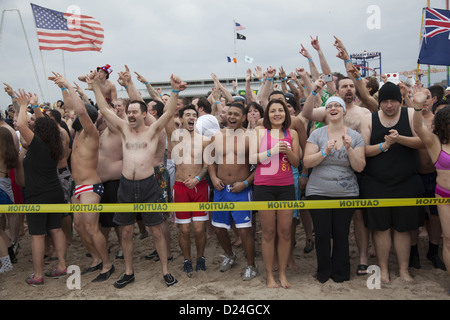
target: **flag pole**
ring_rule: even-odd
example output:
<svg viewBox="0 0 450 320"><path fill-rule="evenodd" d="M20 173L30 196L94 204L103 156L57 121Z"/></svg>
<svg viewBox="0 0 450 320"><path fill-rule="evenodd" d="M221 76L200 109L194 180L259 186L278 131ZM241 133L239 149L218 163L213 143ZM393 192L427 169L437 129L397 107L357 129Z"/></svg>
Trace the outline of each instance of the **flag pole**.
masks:
<svg viewBox="0 0 450 320"><path fill-rule="evenodd" d="M428 66L428 86L430 86L431 78L431 69L429 64ZM427 8L431 7L430 6L430 0L427 0Z"/></svg>
<svg viewBox="0 0 450 320"><path fill-rule="evenodd" d="M422 13L422 18L420 31L419 46L420 46L422 40L423 30L423 23L424 9ZM420 79L419 78L419 71L420 65L421 64L417 63L416 80Z"/></svg>
<svg viewBox="0 0 450 320"><path fill-rule="evenodd" d="M449 66L446 67L447 71L447 86L450 86L450 70ZM449 0L446 0L446 10L449 10Z"/></svg>
<svg viewBox="0 0 450 320"><path fill-rule="evenodd" d="M48 83L47 79L48 80L46 73L46 70L43 57L42 50L41 51L39 47L39 49L42 64L43 66L44 76L45 82L47 87L48 97L50 101L48 102L51 102L51 97ZM36 21L33 13L34 26L35 26L36 33L37 35L37 30ZM39 46L39 44L37 45Z"/></svg>
<svg viewBox="0 0 450 320"><path fill-rule="evenodd" d="M233 20L234 32L234 56L236 60L235 67L235 76L236 86L237 84L237 50L236 41L237 37L236 26L236 20L237 19Z"/></svg>
<svg viewBox="0 0 450 320"><path fill-rule="evenodd" d="M62 54L62 60L63 68L63 72L64 78L68 78L66 77L65 62L64 50L61 50Z"/></svg>
<svg viewBox="0 0 450 320"><path fill-rule="evenodd" d="M1 43L1 37L3 29L4 15L6 11L17 11L20 21L24 35L25 40L30 58L33 66L34 73L40 94L43 100L44 98L42 91L37 73L36 68L29 45L28 39L26 33L21 15L19 10L17 9L4 9L2 13L2 18L0 26L0 45Z"/></svg>

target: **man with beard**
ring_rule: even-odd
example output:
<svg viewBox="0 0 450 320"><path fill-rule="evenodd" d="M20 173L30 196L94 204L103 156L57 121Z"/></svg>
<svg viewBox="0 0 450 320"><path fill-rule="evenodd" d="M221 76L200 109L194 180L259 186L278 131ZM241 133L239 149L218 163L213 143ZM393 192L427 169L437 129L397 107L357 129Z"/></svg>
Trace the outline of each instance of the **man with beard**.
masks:
<svg viewBox="0 0 450 320"><path fill-rule="evenodd" d="M176 165L176 177L173 189L173 198L174 202L208 202L209 198L209 187L205 178L208 166L203 163L203 152L204 148L208 142L203 142L202 136L194 130L198 115L194 105L189 105L182 108L179 113L179 117L181 121L182 129L177 129L174 121L169 121L166 126L166 130L168 141L172 150L172 156ZM179 225L179 242L184 258L184 264L183 271L191 277L193 270L191 256L191 243L190 239L191 225L194 231L195 241L197 251L196 266L196 271L202 270L206 270L204 253L206 242L205 222L209 220L208 212L201 211L197 212L176 212L174 221Z"/></svg>

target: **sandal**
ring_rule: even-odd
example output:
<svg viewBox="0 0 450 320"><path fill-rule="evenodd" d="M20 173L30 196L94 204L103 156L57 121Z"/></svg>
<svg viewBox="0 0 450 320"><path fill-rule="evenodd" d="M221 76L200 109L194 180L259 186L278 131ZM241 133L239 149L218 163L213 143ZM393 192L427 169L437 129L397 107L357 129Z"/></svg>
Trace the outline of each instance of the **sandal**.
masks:
<svg viewBox="0 0 450 320"><path fill-rule="evenodd" d="M358 265L356 274L358 275L356 276L363 276L368 274L367 269L368 269L368 265L363 264L359 264L361 265Z"/></svg>

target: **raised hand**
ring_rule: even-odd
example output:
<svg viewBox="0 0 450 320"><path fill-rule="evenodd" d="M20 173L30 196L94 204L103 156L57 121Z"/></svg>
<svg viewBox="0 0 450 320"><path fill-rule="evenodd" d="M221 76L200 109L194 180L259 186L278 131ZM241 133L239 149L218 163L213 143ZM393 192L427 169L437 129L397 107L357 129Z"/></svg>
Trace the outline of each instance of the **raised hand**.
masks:
<svg viewBox="0 0 450 320"><path fill-rule="evenodd" d="M147 81L146 78L145 78L137 72L136 71L134 72L137 76L137 80L144 84L148 82Z"/></svg>
<svg viewBox="0 0 450 320"><path fill-rule="evenodd" d="M306 58L309 59L311 58L311 56L306 48L301 44L301 50L298 52Z"/></svg>
<svg viewBox="0 0 450 320"><path fill-rule="evenodd" d="M122 71L118 72L118 82L121 86L126 87L131 83L132 83L132 80L130 71L127 65L125 65L125 71Z"/></svg>
<svg viewBox="0 0 450 320"><path fill-rule="evenodd" d="M14 96L14 91L11 86L6 83L2 83L5 85L4 91L10 96Z"/></svg>
<svg viewBox="0 0 450 320"><path fill-rule="evenodd" d="M255 73L252 75L259 80L261 80L263 78L263 74L262 69L260 66L256 66L258 67L255 67Z"/></svg>
<svg viewBox="0 0 450 320"><path fill-rule="evenodd" d="M311 36L310 35L311 39L311 45L315 50L319 51L320 49L320 45L318 40L318 36L315 37L317 38L314 38Z"/></svg>
<svg viewBox="0 0 450 320"><path fill-rule="evenodd" d="M30 102L30 100L31 96L24 91L23 89L19 89L18 92L14 92L13 94L16 98L16 100L20 107L27 107Z"/></svg>
<svg viewBox="0 0 450 320"><path fill-rule="evenodd" d="M187 83L182 81L178 76L172 74L170 78L170 80L172 87L173 90L182 91L186 89L187 87Z"/></svg>

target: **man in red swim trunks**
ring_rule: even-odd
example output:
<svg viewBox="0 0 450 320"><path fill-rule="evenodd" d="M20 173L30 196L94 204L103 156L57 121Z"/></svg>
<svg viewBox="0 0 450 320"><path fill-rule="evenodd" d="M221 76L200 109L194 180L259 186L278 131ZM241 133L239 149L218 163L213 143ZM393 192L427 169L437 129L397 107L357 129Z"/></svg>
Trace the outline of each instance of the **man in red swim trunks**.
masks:
<svg viewBox="0 0 450 320"><path fill-rule="evenodd" d="M176 165L176 177L173 189L173 196L174 202L209 202L209 187L205 178L207 171L207 167L203 162L203 151L208 141L203 142L202 136L195 131L195 127L198 115L194 105L187 105L179 111L179 117L182 125L182 129L178 130L174 121L169 121L165 128L167 133L168 141L172 149L172 156ZM202 270L206 271L204 253L206 242L205 222L209 220L208 212L175 212L175 223L180 225L179 243L184 257L184 271L190 276L193 271L191 259L191 246L190 235L191 225L194 230L197 253L196 266L196 271Z"/></svg>

